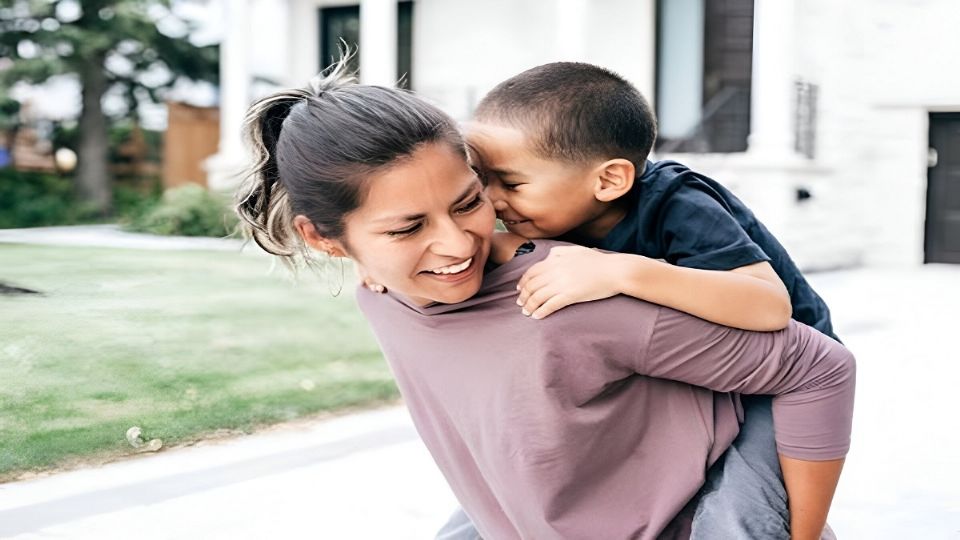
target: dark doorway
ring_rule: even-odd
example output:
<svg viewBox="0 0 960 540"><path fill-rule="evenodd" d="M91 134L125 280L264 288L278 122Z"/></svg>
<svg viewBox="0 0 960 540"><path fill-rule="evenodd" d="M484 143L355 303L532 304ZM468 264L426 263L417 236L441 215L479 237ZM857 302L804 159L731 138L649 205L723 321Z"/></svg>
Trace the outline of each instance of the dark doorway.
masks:
<svg viewBox="0 0 960 540"><path fill-rule="evenodd" d="M925 228L925 249L924 262L933 263L949 263L960 264L960 113L930 113L927 204Z"/></svg>
<svg viewBox="0 0 960 540"><path fill-rule="evenodd" d="M359 5L322 8L319 10L320 26L320 70L335 62L338 57L342 39L352 49L357 49L361 46L360 41L360 9ZM400 1L398 5L398 22L397 73L398 87L410 89L412 59L413 1ZM351 58L350 69L358 73L363 68L359 64L359 54Z"/></svg>

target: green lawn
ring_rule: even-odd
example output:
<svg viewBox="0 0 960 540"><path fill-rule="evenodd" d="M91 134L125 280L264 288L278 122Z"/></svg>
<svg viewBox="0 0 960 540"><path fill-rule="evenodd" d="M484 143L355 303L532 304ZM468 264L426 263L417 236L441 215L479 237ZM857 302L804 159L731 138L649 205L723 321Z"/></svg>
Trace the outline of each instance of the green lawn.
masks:
<svg viewBox="0 0 960 540"><path fill-rule="evenodd" d="M0 245L0 283L42 291L43 295L0 296L0 480L12 478L21 472L53 467L76 458L122 455L134 452L123 436L130 426L140 425L145 438L161 438L166 446L201 438L217 429L243 430L327 410L381 402L398 397L390 373L353 301L350 284L339 298L332 298L326 282L307 274L295 285L282 267L270 272L270 260L258 255L221 252L153 251L13 245Z"/></svg>

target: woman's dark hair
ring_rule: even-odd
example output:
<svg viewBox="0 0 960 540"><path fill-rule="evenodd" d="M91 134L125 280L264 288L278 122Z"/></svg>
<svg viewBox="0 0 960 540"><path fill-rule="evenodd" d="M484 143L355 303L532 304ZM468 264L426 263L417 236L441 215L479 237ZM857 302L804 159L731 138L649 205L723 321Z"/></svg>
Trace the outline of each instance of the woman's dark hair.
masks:
<svg viewBox="0 0 960 540"><path fill-rule="evenodd" d="M467 159L463 141L454 121L438 108L406 91L390 88L357 84L355 76L347 71L348 54L344 54L340 61L313 79L307 88L281 91L257 101L248 111L244 123L244 135L253 153L253 164L238 190L236 210L246 233L266 251L280 257L295 268L300 261L311 261L310 251L293 227L293 218L298 215L306 216L322 236L341 240L344 233L344 218L362 204L368 178L408 157L424 144L443 143Z"/></svg>

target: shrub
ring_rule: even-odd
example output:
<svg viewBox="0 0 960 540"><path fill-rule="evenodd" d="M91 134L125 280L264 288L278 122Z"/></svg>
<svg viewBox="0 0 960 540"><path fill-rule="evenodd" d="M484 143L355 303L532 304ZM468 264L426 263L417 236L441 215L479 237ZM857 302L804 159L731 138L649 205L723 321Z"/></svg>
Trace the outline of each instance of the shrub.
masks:
<svg viewBox="0 0 960 540"><path fill-rule="evenodd" d="M128 217L126 230L163 235L206 236L223 237L232 234L237 224L236 217L229 209L225 199L196 184L189 184L165 191L159 202Z"/></svg>
<svg viewBox="0 0 960 540"><path fill-rule="evenodd" d="M16 228L103 222L108 219L95 210L92 205L82 203L74 196L74 178L47 173L18 171L11 168L0 168L0 228ZM141 215L147 207L152 207L159 198L159 180L155 178L142 178L135 182L117 183L114 187L114 208L116 215Z"/></svg>
<svg viewBox="0 0 960 540"><path fill-rule="evenodd" d="M52 174L16 171L10 168L0 169L0 228L14 228L69 224L93 220L97 217L93 209L77 202L73 193L73 184L71 179Z"/></svg>

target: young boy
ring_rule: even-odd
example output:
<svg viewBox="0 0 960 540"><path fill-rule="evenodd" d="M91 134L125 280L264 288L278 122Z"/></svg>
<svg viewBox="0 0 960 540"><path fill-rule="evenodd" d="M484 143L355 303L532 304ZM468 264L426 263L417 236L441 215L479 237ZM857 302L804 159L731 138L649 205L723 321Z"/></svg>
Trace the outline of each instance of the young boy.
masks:
<svg viewBox="0 0 960 540"><path fill-rule="evenodd" d="M827 305L811 288L779 242L736 197L718 183L673 161L647 162L656 137L656 121L646 100L630 83L606 69L583 63L552 63L528 70L498 85L480 102L466 136L499 217L510 231L529 238L558 238L616 253L576 247L556 248L546 260L529 269L520 282L518 304L532 318L542 318L567 305L625 294L683 311L713 322L749 330L780 330L791 317L834 338ZM733 447L743 455L725 462L724 470L707 481L693 537L718 538L718 527L741 537L756 537L763 525L748 519L756 498L774 499L782 489L747 491L748 477L761 470L779 475L771 425L770 399L745 402L745 422L741 438ZM789 534L793 539L820 538L843 461L816 462L779 459L789 501Z"/></svg>

